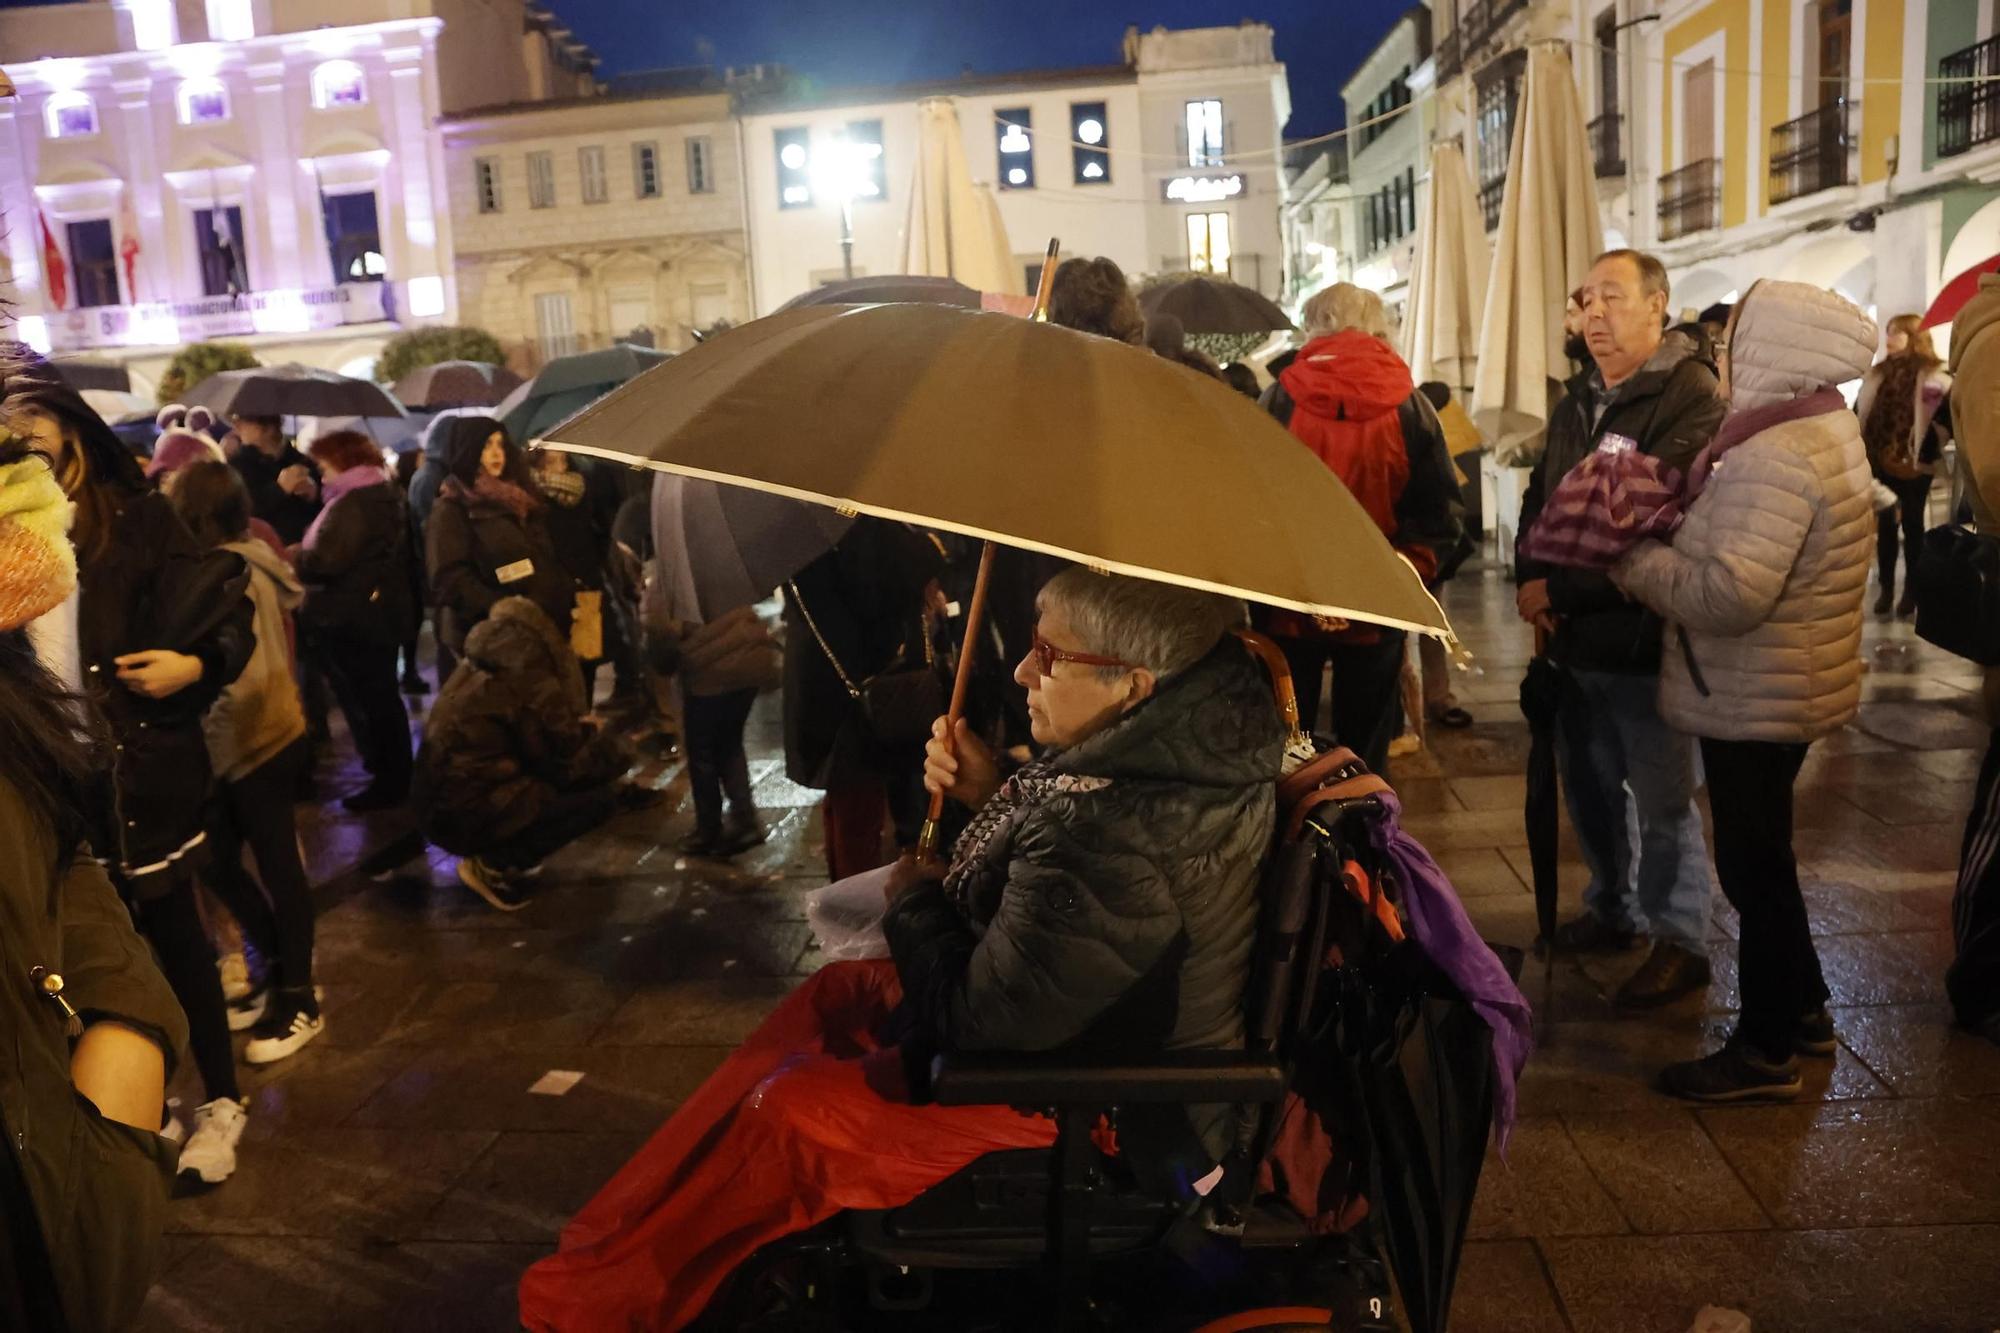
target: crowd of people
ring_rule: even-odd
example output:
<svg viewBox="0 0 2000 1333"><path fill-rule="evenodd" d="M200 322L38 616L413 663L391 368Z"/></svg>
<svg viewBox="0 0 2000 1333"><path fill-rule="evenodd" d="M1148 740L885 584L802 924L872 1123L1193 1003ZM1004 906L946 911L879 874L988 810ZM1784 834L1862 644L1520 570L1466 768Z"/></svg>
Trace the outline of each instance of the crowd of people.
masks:
<svg viewBox="0 0 2000 1333"><path fill-rule="evenodd" d="M1048 1142L1035 1119L920 1105L923 1058L937 1050L1226 1044L1241 1038L1240 999L1281 734L1266 686L1225 634L1252 624L1282 648L1305 720L1387 775L1406 724L1466 727L1441 655L1419 654L1402 633L1087 572L1023 550L1000 551L989 584L994 652L980 656L957 734L943 732L954 608L969 599L978 548L950 534L865 516L764 603L704 616L675 479L524 448L476 409L440 415L417 452L392 460L368 434L336 429L298 448L279 419L170 410L143 466L42 358L0 347L0 719L13 747L0 787L8 954L62 959L35 1001L64 1017L3 1104L59 1102L60 1133L0 1160L4 1219L111 1210L121 1188L146 1204L120 1213L123 1286L48 1252L44 1280L0 1283L0 1314L129 1310L157 1243L158 1191L132 1181L171 1168L217 1185L233 1172L247 1116L235 1064L283 1061L324 1032L296 810L317 788L336 707L368 782L341 802L354 815L403 809L491 908L522 909L544 859L611 816L661 800L633 778L639 737L671 735L684 747L695 821L683 852L727 859L764 842L743 736L759 692L781 687L786 772L821 791L828 877L885 874L889 957L802 986L583 1213L521 1289L528 1324L568 1328L627 1303L685 1322L756 1245L800 1227L798 1162L811 1159L814 1218L931 1182L982 1151ZM1740 915L1741 1016L1719 1050L1661 1071L1665 1090L1699 1102L1796 1096L1800 1064L1836 1047L1793 845L1793 790L1811 745L1857 715L1867 572L1878 566L1877 616L1911 615L1914 567L1936 464L1955 433L1982 531L2000 521L2000 285L1967 308L1949 375L1913 318L1892 319L1880 362L1874 320L1833 292L1768 280L1703 321L1672 321L1666 271L1652 256L1616 249L1585 274L1567 309L1574 372L1561 389L1522 506L1515 606L1577 693L1556 753L1590 884L1547 946L1574 953L1650 949L1615 998L1632 1010L1665 1005L1710 984L1707 921L1714 882ZM1435 590L1476 550L1465 516L1477 442L1448 388L1415 383L1375 294L1339 283L1306 302L1302 345L1271 365L1259 405L1338 476L1384 536ZM1593 459L1639 457L1678 488L1679 526L1590 564L1531 557L1524 539ZM2000 744L1994 745L1968 830L1950 991L1960 1021L2000 1041ZM1217 367L1164 321L1149 327L1115 263L1071 258L1053 276L1051 322L1127 343L1244 393L1261 382L1247 366ZM805 1105L835 1107L923 1154L885 1172L882 1143L815 1139ZM959 853L947 868L902 859L939 792ZM184 1043L204 1090L187 1126L162 1115L162 1087ZM73 1184L60 1167L77 1135L108 1140L122 1170ZM1185 1162L1219 1161L1216 1125L1199 1117L1170 1135ZM406 697L429 693L417 646L429 621L437 692L416 735ZM1712 858L1694 798L1705 784L1713 814ZM714 1164L762 1162L760 1184ZM715 1244L662 1246L693 1228ZM1858 412L1833 387L1861 381ZM892 1012L902 1040L876 1046Z"/></svg>

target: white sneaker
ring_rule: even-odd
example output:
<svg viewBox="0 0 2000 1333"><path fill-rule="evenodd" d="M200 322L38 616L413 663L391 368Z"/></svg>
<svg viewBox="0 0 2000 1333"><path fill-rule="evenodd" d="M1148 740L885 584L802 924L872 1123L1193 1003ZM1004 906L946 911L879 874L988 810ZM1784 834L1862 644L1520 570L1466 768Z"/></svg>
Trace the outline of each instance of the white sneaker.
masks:
<svg viewBox="0 0 2000 1333"><path fill-rule="evenodd" d="M225 1000L233 1002L249 995L252 988L248 967L243 952L239 950L222 955L218 960L218 968Z"/></svg>
<svg viewBox="0 0 2000 1333"><path fill-rule="evenodd" d="M324 1029L325 1021L322 1016L309 1016L301 1010L294 1010L284 1028L277 1028L270 1022L260 1025L244 1049L244 1060L251 1065L263 1065L286 1058L310 1042Z"/></svg>
<svg viewBox="0 0 2000 1333"><path fill-rule="evenodd" d="M253 1028L265 1017L269 1004L270 991L268 987L240 1000L230 1002L227 1011L227 1021L230 1032L241 1032Z"/></svg>
<svg viewBox="0 0 2000 1333"><path fill-rule="evenodd" d="M237 1148L247 1122L247 1112L243 1103L227 1098L220 1098L198 1106L194 1114L194 1129L180 1152L179 1170L182 1174L195 1173L205 1184L217 1184L227 1180L236 1168Z"/></svg>

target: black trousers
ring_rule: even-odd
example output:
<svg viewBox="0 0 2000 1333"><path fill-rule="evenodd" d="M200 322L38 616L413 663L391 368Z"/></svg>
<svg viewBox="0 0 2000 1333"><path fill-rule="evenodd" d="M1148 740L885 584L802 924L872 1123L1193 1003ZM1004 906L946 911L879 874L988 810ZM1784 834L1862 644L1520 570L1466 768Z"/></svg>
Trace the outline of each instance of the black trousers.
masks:
<svg viewBox="0 0 2000 1333"><path fill-rule="evenodd" d="M1906 579L1910 576L1921 553L1926 525L1928 494L1934 479L1928 475L1906 480L1877 475L1879 479L1897 496L1897 508L1878 512L1878 574L1883 588L1893 588L1899 546L1903 554Z"/></svg>
<svg viewBox="0 0 2000 1333"><path fill-rule="evenodd" d="M1286 636L1276 638L1290 666L1302 724L1308 731L1316 730L1322 695L1322 670L1332 663L1331 729L1334 739L1355 752L1376 774L1387 775L1388 747L1400 732L1404 721L1399 681L1404 653L1404 632L1383 630L1376 644L1357 644L1334 640Z"/></svg>
<svg viewBox="0 0 2000 1333"><path fill-rule="evenodd" d="M616 784L607 782L601 786L580 791L555 793L539 817L513 838L492 844L479 853L481 859L504 872L536 865L577 838L599 826L614 813L617 805Z"/></svg>
<svg viewBox="0 0 2000 1333"><path fill-rule="evenodd" d="M753 687L714 696L684 695L683 738L699 832L713 834L722 830L725 795L731 816L736 825L748 825L756 820L743 734L758 692Z"/></svg>
<svg viewBox="0 0 2000 1333"><path fill-rule="evenodd" d="M1804 904L1793 844L1795 785L1808 745L1702 738L1700 744L1713 812L1714 857L1721 890L1739 915L1740 1036L1768 1059L1789 1058L1801 1018L1825 1003L1828 996Z"/></svg>
<svg viewBox="0 0 2000 1333"><path fill-rule="evenodd" d="M311 636L316 655L323 664L362 761L373 782L393 793L406 793L410 785L413 763L408 717L400 692L396 665L397 644L321 630Z"/></svg>
<svg viewBox="0 0 2000 1333"><path fill-rule="evenodd" d="M1958 1021L1972 1027L2000 1014L2000 728L1991 733L1989 746L1977 783L1963 843L1959 876L1952 904L1952 921L1956 956L1946 975L1946 988Z"/></svg>
<svg viewBox="0 0 2000 1333"><path fill-rule="evenodd" d="M310 1010L315 915L309 882L299 857L292 793L308 752L302 738L241 780L219 783L209 805L206 881L262 955L274 963L273 985L299 994ZM242 854L246 845L256 859L256 879L244 867Z"/></svg>
<svg viewBox="0 0 2000 1333"><path fill-rule="evenodd" d="M173 877L167 892L141 900L135 910L136 925L156 951L161 971L187 1017L190 1033L189 1046L209 1100L240 1097L223 993L213 945L197 909L189 860L185 858L161 874Z"/></svg>

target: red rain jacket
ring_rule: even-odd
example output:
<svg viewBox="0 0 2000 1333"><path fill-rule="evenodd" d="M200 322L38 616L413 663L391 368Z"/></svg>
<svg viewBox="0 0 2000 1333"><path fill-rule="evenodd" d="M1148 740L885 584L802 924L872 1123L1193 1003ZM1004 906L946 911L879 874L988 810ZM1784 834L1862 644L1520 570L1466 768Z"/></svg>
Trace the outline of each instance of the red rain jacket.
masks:
<svg viewBox="0 0 2000 1333"><path fill-rule="evenodd" d="M1428 549L1396 542L1400 526L1396 511L1411 477L1410 457L1399 410L1416 389L1407 366L1385 342L1355 329L1317 338L1306 345L1280 377L1293 405L1288 428L1333 470L1390 541L1406 552L1427 580L1437 571L1436 556Z"/></svg>

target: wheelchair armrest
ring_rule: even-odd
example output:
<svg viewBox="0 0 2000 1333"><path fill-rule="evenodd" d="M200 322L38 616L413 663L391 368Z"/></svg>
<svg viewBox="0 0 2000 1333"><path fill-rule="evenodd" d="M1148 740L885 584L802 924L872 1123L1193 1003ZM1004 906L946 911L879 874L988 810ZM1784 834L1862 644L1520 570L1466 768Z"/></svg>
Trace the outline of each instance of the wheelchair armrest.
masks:
<svg viewBox="0 0 2000 1333"><path fill-rule="evenodd" d="M932 1094L939 1105L995 1105L1053 1107L1086 1103L1096 1107L1150 1103L1277 1102L1284 1094L1284 1070L1273 1062L1236 1050L1189 1050L1159 1053L1141 1065L1110 1065L1082 1062L1072 1057L1018 1053L953 1053L940 1057L932 1072Z"/></svg>

